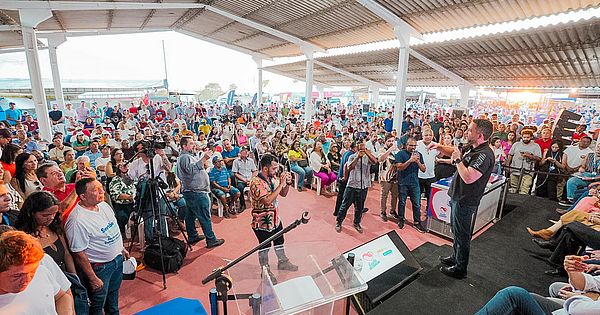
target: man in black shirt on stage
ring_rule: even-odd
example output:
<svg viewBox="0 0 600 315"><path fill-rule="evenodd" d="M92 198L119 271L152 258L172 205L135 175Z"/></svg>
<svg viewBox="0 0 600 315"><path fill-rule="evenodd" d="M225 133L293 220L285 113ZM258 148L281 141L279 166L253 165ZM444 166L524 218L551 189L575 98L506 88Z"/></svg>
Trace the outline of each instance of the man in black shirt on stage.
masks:
<svg viewBox="0 0 600 315"><path fill-rule="evenodd" d="M448 193L451 198L451 224L454 237L453 246L454 254L448 257L440 258L441 262L447 266L441 267L440 271L449 276L461 279L466 277L473 223L473 216L476 212L494 166L494 154L487 142L493 131L493 126L490 121L482 119L476 119L468 126L467 135L469 149L463 154L458 147L444 146L432 143L429 147L436 148L444 154L451 155L453 163L458 168L452 180Z"/></svg>

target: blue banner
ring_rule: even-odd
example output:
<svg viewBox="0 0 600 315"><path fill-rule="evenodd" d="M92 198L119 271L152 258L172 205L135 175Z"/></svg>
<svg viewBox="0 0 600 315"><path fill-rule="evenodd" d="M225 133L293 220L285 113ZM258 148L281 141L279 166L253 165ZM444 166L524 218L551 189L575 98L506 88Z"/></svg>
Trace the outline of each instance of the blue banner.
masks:
<svg viewBox="0 0 600 315"><path fill-rule="evenodd" d="M230 90L229 94L228 92L227 101L227 105L231 106L233 103L234 98L235 94L235 90Z"/></svg>
<svg viewBox="0 0 600 315"><path fill-rule="evenodd" d="M253 97L251 102L253 106L254 105L257 105L257 93L255 93Z"/></svg>

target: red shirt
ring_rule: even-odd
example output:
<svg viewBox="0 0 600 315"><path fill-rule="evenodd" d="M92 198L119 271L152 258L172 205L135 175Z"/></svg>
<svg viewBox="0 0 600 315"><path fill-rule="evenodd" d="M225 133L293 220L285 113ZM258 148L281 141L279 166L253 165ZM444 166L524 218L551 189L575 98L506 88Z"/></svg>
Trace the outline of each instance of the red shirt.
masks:
<svg viewBox="0 0 600 315"><path fill-rule="evenodd" d="M64 191L57 190L53 190L46 187L42 188L45 190L51 193L61 202L67 198L75 189L75 185L76 184L72 183L70 184L66 184L65 189ZM66 209L65 210L62 214L62 222L66 222L66 220L76 204L79 202L79 197L77 197L75 203L74 201L73 205Z"/></svg>
<svg viewBox="0 0 600 315"><path fill-rule="evenodd" d="M550 149L551 145L553 140L551 138L546 141L545 141L541 138L538 139L533 142L537 143L540 147L543 156L545 153L545 151Z"/></svg>
<svg viewBox="0 0 600 315"><path fill-rule="evenodd" d="M574 141L579 140L583 137L588 135L584 132L580 133L574 132L572 136L572 140Z"/></svg>
<svg viewBox="0 0 600 315"><path fill-rule="evenodd" d="M129 112L132 114L136 115L138 111L137 107L133 106L129 108Z"/></svg>

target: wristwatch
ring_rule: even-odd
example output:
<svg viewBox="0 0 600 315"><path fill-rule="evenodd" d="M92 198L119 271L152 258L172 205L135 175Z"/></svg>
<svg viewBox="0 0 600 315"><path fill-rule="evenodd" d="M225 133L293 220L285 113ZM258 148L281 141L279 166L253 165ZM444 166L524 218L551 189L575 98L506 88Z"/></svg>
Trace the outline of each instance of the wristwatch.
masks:
<svg viewBox="0 0 600 315"><path fill-rule="evenodd" d="M462 161L462 160L463 159L459 158L454 160L450 163L453 165L456 165Z"/></svg>

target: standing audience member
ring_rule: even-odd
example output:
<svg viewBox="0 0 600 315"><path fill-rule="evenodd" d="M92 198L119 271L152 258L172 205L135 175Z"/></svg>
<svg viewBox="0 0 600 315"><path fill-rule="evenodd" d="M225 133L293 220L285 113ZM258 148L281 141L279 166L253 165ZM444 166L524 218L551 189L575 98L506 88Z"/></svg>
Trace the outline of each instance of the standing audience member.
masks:
<svg viewBox="0 0 600 315"><path fill-rule="evenodd" d="M533 132L528 129L524 129L521 133L521 141L514 143L509 151L508 158L506 162L508 166L512 167L510 178L510 185L511 189L520 194L529 194L533 183L533 172L537 164L537 162L541 160L542 153L539 145L532 141L533 137Z"/></svg>
<svg viewBox="0 0 600 315"><path fill-rule="evenodd" d="M398 215L396 209L398 197L397 170L395 166L395 156L398 152L398 148L392 135L388 133L385 139L385 146L381 148L377 154L380 167L379 174L379 182L381 186L380 208L381 208L380 218L385 222L388 220L387 213L387 203L388 195L391 195L391 199L390 214L393 218L398 219Z"/></svg>
<svg viewBox="0 0 600 315"><path fill-rule="evenodd" d="M420 232L426 232L426 230L421 224L420 220L421 194L419 185L418 172L425 172L426 170L422 155L416 151L417 141L412 137L407 140L405 149L399 152L396 156L396 167L398 171L398 190L399 194L398 205L398 228L402 229L405 223L406 199L408 195L411 199L414 227Z"/></svg>
<svg viewBox="0 0 600 315"><path fill-rule="evenodd" d="M425 209L421 209L421 213L420 222L423 223L427 218L427 210L429 209L430 205L431 184L435 182L436 178L435 173L435 164L437 152L436 150L427 149L433 139L433 132L430 128L423 129L423 139L418 141L417 144L416 151L420 153L423 159L426 170L424 171L419 170L418 175L421 194L424 194L426 201L426 205Z"/></svg>
<svg viewBox="0 0 600 315"><path fill-rule="evenodd" d="M80 200L66 220L65 227L68 243L76 265L84 276L83 280L88 289L90 301L90 314L119 314L119 291L123 275L123 259L129 259L129 254L124 248L121 234L113 210L104 200L105 193L102 184L94 178L83 178L76 183L76 192Z"/></svg>

